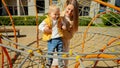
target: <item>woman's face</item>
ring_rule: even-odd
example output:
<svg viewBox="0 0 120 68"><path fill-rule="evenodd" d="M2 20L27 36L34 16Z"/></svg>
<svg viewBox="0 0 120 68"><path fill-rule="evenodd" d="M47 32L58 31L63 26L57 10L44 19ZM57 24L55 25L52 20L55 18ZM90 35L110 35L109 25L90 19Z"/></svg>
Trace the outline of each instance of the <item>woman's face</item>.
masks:
<svg viewBox="0 0 120 68"><path fill-rule="evenodd" d="M70 4L66 7L65 14L65 16L69 17L73 16L73 14L74 6Z"/></svg>

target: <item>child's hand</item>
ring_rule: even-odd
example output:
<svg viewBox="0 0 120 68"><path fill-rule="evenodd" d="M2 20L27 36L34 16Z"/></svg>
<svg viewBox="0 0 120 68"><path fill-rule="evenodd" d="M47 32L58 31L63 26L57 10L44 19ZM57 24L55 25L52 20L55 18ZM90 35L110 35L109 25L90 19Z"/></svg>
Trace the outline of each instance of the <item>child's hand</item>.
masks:
<svg viewBox="0 0 120 68"><path fill-rule="evenodd" d="M44 31L46 33L51 34L52 33L52 29L49 29L51 28L47 25L46 24Z"/></svg>
<svg viewBox="0 0 120 68"><path fill-rule="evenodd" d="M75 22L71 21L67 16L66 19L69 23L70 24L70 28L72 28L72 27L74 23Z"/></svg>
<svg viewBox="0 0 120 68"><path fill-rule="evenodd" d="M73 25L73 21L68 22L70 23L70 27L71 29Z"/></svg>
<svg viewBox="0 0 120 68"><path fill-rule="evenodd" d="M67 29L66 26L62 26L62 29L65 30Z"/></svg>

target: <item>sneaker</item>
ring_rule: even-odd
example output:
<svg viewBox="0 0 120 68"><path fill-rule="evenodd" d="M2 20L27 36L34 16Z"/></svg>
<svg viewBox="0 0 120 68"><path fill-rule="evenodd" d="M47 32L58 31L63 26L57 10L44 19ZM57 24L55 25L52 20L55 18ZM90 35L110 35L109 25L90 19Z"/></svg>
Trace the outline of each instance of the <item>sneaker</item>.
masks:
<svg viewBox="0 0 120 68"><path fill-rule="evenodd" d="M45 68L50 68L52 67L48 64L46 64Z"/></svg>
<svg viewBox="0 0 120 68"><path fill-rule="evenodd" d="M62 65L57 68L64 68L66 66Z"/></svg>

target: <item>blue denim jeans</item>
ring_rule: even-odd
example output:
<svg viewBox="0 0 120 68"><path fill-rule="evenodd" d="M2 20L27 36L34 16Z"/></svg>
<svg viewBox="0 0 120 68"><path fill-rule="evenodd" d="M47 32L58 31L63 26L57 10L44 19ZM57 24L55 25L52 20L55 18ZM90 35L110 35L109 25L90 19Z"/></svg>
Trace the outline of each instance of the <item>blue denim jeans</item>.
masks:
<svg viewBox="0 0 120 68"><path fill-rule="evenodd" d="M58 52L63 52L63 45L62 38L58 37L60 38L55 38L48 41L48 55L52 55L54 54L49 52L54 52L56 48L57 53ZM48 65L52 66L50 65L52 65L53 58L48 58ZM61 65L63 65L63 63L62 59L59 58L58 60L58 64ZM58 54L58 57L62 56L60 55L62 54Z"/></svg>

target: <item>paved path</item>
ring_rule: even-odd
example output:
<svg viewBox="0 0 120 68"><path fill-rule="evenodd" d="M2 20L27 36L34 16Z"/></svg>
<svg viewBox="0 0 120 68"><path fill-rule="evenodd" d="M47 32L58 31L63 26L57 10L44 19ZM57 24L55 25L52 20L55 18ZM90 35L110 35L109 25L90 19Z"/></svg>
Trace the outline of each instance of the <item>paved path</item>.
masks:
<svg viewBox="0 0 120 68"><path fill-rule="evenodd" d="M109 40L113 38L118 38L116 37L120 36L120 28L106 27L90 27L86 36L86 41L84 51L86 53L88 53L96 51L100 49L109 42ZM36 41L36 26L16 26L17 29L20 29L20 34L22 35L26 35L26 37L22 37L18 38L18 42L21 44L26 46L27 45L31 47L35 47L37 46L36 43L33 44L34 41ZM71 41L71 44L69 44L73 46L73 52L76 52L81 53L81 51L82 47L81 49L82 44L81 43L83 42L84 32L85 31L87 27L79 27L78 34L77 32ZM116 64L111 61L106 61L104 62L99 62L99 64L97 66L101 68L105 67L103 66L110 68L108 67L114 68L114 67ZM114 47L116 48L112 47L110 47L110 48L106 50L106 52L115 51L115 52L119 51L120 53L120 50L115 50L119 48L119 46ZM93 61L89 61L85 62L82 62L86 65L84 66L89 66L89 65L93 64ZM46 42L44 42L40 41L40 44L43 48L46 47ZM70 66L68 67L70 68L74 68L72 67L74 65L72 65ZM6 26L6 28L11 28L13 27ZM120 42L120 40L119 40L114 43ZM41 34L40 32L40 36L41 38ZM72 62L74 61L69 61ZM90 64L85 64L88 63ZM13 37L12 39L14 39ZM112 46L114 46L113 44Z"/></svg>

